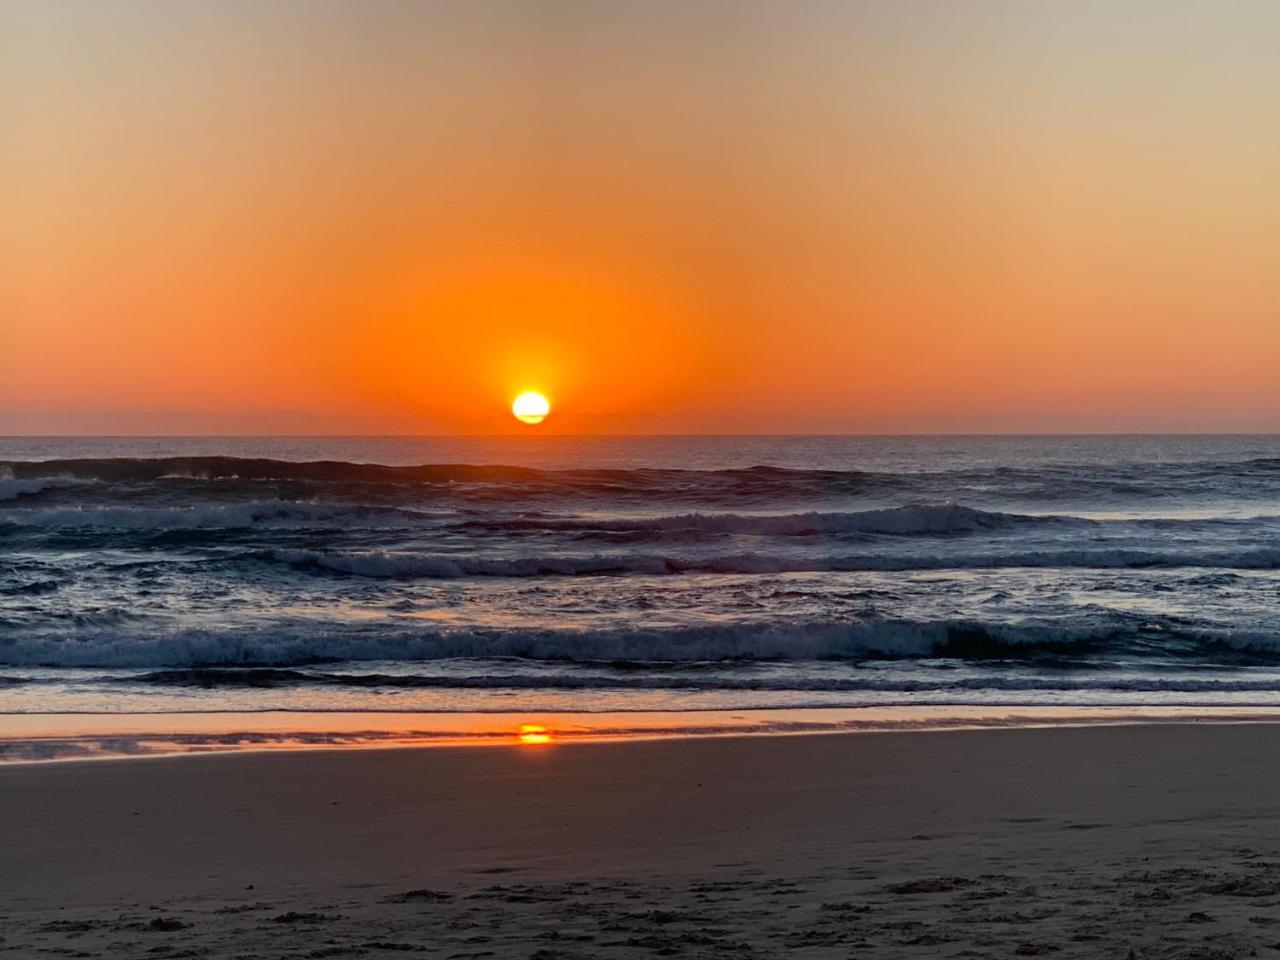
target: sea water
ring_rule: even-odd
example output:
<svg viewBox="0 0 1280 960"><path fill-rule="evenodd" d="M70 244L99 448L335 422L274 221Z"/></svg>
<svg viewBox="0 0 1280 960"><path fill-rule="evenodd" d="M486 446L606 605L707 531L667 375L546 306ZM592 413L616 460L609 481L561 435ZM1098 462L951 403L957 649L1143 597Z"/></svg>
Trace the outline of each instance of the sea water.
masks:
<svg viewBox="0 0 1280 960"><path fill-rule="evenodd" d="M0 730L16 716L230 713L561 714L887 708L1103 708L1114 710L1213 708L1280 710L1280 438L1255 436L1003 437L577 437L498 438L0 438Z"/></svg>

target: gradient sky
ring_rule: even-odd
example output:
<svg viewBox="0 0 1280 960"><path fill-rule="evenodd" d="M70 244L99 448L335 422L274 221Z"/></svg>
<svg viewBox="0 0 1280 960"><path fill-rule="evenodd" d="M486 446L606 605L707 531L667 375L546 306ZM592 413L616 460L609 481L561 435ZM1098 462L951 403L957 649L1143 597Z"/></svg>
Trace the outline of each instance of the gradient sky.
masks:
<svg viewBox="0 0 1280 960"><path fill-rule="evenodd" d="M518 429L506 407L520 389L546 390L557 411L539 430L574 432L1018 432L1280 431L1280 4L1258 0L894 0L786 3L745 0L470 0L455 2L0 0L0 432L480 433Z"/></svg>

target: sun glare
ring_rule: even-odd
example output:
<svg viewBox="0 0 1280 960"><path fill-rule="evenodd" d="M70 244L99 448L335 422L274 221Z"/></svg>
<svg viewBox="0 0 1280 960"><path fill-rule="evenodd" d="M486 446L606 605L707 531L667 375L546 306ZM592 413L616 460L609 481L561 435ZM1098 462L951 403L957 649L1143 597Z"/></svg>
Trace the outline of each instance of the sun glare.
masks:
<svg viewBox="0 0 1280 960"><path fill-rule="evenodd" d="M512 409L513 415L521 422L532 425L541 423L550 414L550 402L543 394L531 391L522 393L513 400Z"/></svg>
<svg viewBox="0 0 1280 960"><path fill-rule="evenodd" d="M518 738L522 744L535 745L551 743L552 735L546 726L535 724L525 724L520 727Z"/></svg>

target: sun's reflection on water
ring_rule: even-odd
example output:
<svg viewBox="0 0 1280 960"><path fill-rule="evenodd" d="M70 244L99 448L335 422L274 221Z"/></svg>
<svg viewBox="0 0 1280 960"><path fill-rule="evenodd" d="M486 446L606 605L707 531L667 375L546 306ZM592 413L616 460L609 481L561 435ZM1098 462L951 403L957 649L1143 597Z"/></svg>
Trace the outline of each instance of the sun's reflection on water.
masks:
<svg viewBox="0 0 1280 960"><path fill-rule="evenodd" d="M1280 722L1280 713L1256 708L1157 707L982 707L961 705L870 708L579 714L538 714L540 722L530 722L527 714L300 713L82 714L6 715L0 735L0 763L79 760L238 751L296 751L409 747L558 746L590 742L736 736L941 730L1163 722Z"/></svg>

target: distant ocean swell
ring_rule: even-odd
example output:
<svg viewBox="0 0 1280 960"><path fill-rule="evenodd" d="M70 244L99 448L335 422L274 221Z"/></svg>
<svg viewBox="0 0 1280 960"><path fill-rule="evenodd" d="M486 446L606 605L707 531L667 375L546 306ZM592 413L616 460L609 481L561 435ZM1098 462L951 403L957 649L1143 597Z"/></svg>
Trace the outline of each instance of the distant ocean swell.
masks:
<svg viewBox="0 0 1280 960"><path fill-rule="evenodd" d="M710 470L686 470L665 468L551 470L499 465L433 464L402 466L336 461L303 462L229 457L179 457L147 459L122 458L0 461L0 500L58 498L71 491L81 497L140 495L243 498L269 492L289 499L332 498L382 502L454 498L483 502L564 498L659 502L782 502L854 496L933 496L944 493L1017 497L1028 501L1123 497L1147 501L1227 492L1236 497L1273 497L1280 482L1280 458L1260 457L1241 462L1205 461L1146 464L1124 463L1077 465L1056 462L1033 466L949 467L942 462L927 471L793 469L771 466Z"/></svg>

